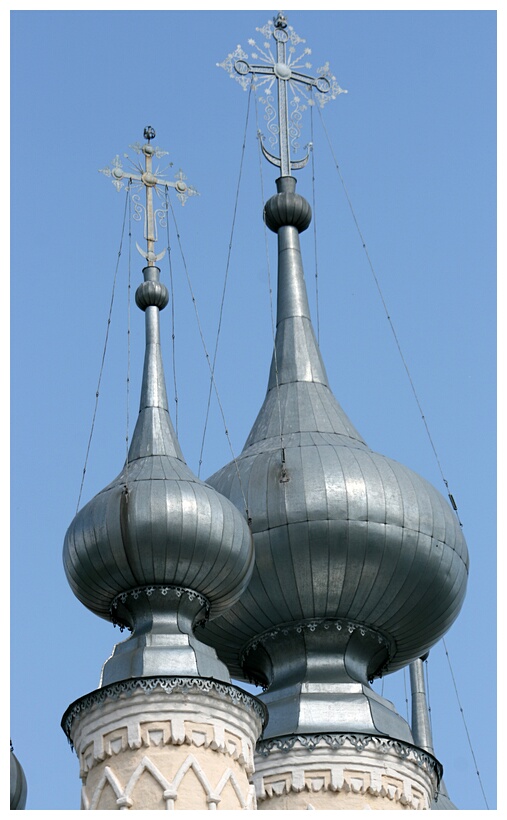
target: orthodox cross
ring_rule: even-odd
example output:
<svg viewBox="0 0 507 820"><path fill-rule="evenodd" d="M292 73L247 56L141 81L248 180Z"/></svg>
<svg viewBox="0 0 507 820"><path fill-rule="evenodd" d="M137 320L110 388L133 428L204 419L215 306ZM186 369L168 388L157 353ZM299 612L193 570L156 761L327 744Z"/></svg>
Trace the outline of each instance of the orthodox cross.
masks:
<svg viewBox="0 0 507 820"><path fill-rule="evenodd" d="M146 193L146 205L142 205L139 195L132 195L135 210L134 218L140 220L144 210L144 237L147 243L146 251L141 248L136 241L136 246L141 255L145 257L150 265L164 257L165 249L157 255L154 250L157 239L157 221L161 226L165 226L167 215L167 204L160 208L154 208L153 191L160 197L162 191L166 192L170 188L174 188L179 201L184 205L188 197L199 194L193 186L188 186L185 181L186 177L181 170L175 175L176 182L163 179L164 173L157 168L154 173L153 166L153 157L159 158L166 156L168 152L152 145L150 141L156 137L155 129L148 125L144 130L144 138L148 141L142 145L136 143L130 146L138 154L144 154L145 160L145 168L139 162L135 163L125 153L124 156L137 173L124 169L119 154L112 161L112 168L99 169L101 173L112 178L113 183L119 192L123 186L124 180L139 187L144 186ZM170 168L174 163L169 163Z"/></svg>
<svg viewBox="0 0 507 820"><path fill-rule="evenodd" d="M260 100L266 104L266 117L271 135L271 143L275 144L279 139L280 157L275 156L269 152L261 141L262 151L267 160L281 169L281 176L291 176L291 170L301 168L307 163L309 155L300 160L290 160L290 147L296 149L301 127L301 115L307 106L301 103L301 93L311 106L317 102L321 107L341 93L346 93L338 84L335 77L330 73L328 62L318 70L319 76L313 77L301 70L311 68L311 63L302 61L312 51L305 47L301 55L296 56L296 46L306 42L294 32L292 26L288 26L286 17L281 12L261 29L257 29L266 39L261 49L252 38L248 44L258 49L250 56L263 60L265 64L250 64L248 56L239 45L219 66L223 68L246 89L256 76L256 87L266 86L265 97ZM276 113L271 95L272 85L277 82L278 106L278 126L276 122ZM293 110L289 117L288 89L292 92L291 106ZM272 53L270 39L276 40L276 56ZM247 75L253 75L251 80Z"/></svg>

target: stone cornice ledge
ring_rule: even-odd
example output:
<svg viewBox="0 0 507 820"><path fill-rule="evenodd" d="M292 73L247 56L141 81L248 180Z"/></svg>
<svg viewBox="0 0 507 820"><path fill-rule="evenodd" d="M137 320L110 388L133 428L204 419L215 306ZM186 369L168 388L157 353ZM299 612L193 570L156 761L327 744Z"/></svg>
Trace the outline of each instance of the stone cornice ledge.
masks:
<svg viewBox="0 0 507 820"><path fill-rule="evenodd" d="M61 726L72 747L71 732L73 721L83 712L108 700L132 695L137 691L148 693L158 688L163 690L168 696L174 692L197 691L205 693L215 693L230 700L234 705L243 706L253 711L260 719L265 726L267 720L267 709L256 697L231 684L206 678L178 676L159 676L129 679L110 684L85 695L73 702L67 709L62 718Z"/></svg>
<svg viewBox="0 0 507 820"><path fill-rule="evenodd" d="M405 809L428 810L442 776L442 766L434 757L418 747L386 736L349 732L282 736L259 741L257 745L254 780L258 802L269 801L262 808L281 809L347 809L390 808L385 803L373 805L371 799L396 803ZM312 795L312 803L308 803L308 797L301 797L306 792ZM340 795L337 803L333 795Z"/></svg>
<svg viewBox="0 0 507 820"><path fill-rule="evenodd" d="M267 758L272 751L291 752L297 743L310 752L322 743L336 750L346 745L352 746L356 752L362 752L370 746L369 750L381 754L393 753L401 759L412 761L419 767L435 775L439 784L443 774L443 767L436 758L424 750L405 742L386 737L354 733L331 733L327 734L297 735L283 736L266 740L259 740L256 747L256 754Z"/></svg>

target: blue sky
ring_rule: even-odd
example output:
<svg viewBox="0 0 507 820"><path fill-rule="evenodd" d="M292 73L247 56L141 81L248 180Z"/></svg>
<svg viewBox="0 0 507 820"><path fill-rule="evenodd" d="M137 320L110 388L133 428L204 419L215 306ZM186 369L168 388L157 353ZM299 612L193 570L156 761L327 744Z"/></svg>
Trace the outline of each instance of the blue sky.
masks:
<svg viewBox="0 0 507 820"><path fill-rule="evenodd" d="M170 239L174 286L174 365L178 399L177 432L188 464L198 473L210 378L188 285L190 280L207 349L213 352L226 270L228 277L215 377L234 453L240 452L265 394L272 346L268 269L275 278L276 238L263 232L262 204L275 190L275 169L259 161L254 106L246 126L248 95L216 65L274 15L274 11L24 11L11 4L11 738L29 781L28 809L79 809L78 764L59 725L67 705L98 686L100 671L120 633L85 609L68 589L61 562L62 539L76 511L91 425L126 200L99 171L143 137L144 126L153 125L175 173L180 167L200 193L182 208L175 200ZM496 16L490 11L284 11L311 49L314 69L327 60L346 94L334 101L312 122L315 164L298 173L298 189L315 207L314 225L302 237L302 251L313 314L332 390L371 448L412 467L445 493L442 472L456 501L471 555L469 588L463 610L445 640L452 671L442 642L429 655L430 697L435 747L451 797L461 809L486 809L477 767L489 807L496 808ZM125 458L125 439L135 425L144 345L143 315L128 299L129 268L133 292L141 278L142 261L134 246L144 240L133 222L131 246L126 231L119 263L109 340L81 504L115 478ZM216 399L212 400L200 475L204 479L232 458ZM175 422L171 307L161 315L166 377ZM438 456L437 461L381 301L369 261L373 267ZM406 716L404 675L386 677L383 691ZM244 133L245 151L229 264L228 258ZM169 266L162 261L162 278L169 285ZM311 137L308 115L301 145Z"/></svg>

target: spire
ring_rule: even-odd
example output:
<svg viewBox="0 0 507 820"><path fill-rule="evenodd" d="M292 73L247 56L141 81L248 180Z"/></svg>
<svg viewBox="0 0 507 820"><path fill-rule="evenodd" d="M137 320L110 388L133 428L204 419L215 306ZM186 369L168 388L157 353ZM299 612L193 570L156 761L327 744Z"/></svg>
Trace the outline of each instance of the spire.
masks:
<svg viewBox="0 0 507 820"><path fill-rule="evenodd" d="M147 143L131 147L144 157L144 167L129 161L133 169L126 172L117 156L111 168L102 169L119 191L125 184L145 190L145 205L137 193L132 196L137 221L144 217L145 248L137 247L147 264L143 270L144 280L136 291L136 303L145 314L146 344L139 413L126 463L116 479L79 511L68 530L64 547L64 563L69 583L79 599L95 613L132 630L132 637L117 645L103 668L101 686L135 676L177 673L229 680L228 670L211 651L194 637L194 624L225 611L244 589L252 569L253 549L247 523L233 504L198 479L186 464L169 415L160 341L160 312L168 303L168 290L160 281L160 271L156 264L165 254L156 250L157 224L163 225L167 217L167 199L157 208L154 195L162 196L173 187L182 204L195 192L180 170L176 182L165 181L163 170L153 168L153 157L160 158L168 153L151 145L156 133L150 125L144 132Z"/></svg>
<svg viewBox="0 0 507 820"><path fill-rule="evenodd" d="M309 203L296 192L296 181L291 172L306 165L309 155L299 159L291 159L291 154L297 153L301 127L301 118L308 105L318 104L321 108L343 92L327 63L319 69L316 77L310 76L311 63L307 60L311 52L281 12L273 20L256 30L266 39L261 48L252 38L248 44L256 50L251 53L252 63L240 45L219 65L246 89L251 81L262 95L260 99L265 105L271 146L279 145L279 157L266 150L261 140L262 151L267 160L280 169L281 175L277 182L277 194L266 203L264 217L267 226L278 235L278 286L276 336L266 399L245 445L245 449L259 439L273 438L280 441L280 437L297 432L331 432L349 437L364 445L361 437L329 390L328 379L311 320L300 247L299 234L310 226L312 215ZM317 388L309 393L307 387L310 383ZM273 95L276 86L278 109ZM291 412L285 412L290 402L293 406Z"/></svg>
<svg viewBox="0 0 507 820"><path fill-rule="evenodd" d="M190 196L198 195L197 189L185 182L186 178L181 168L176 176L176 181L164 179L167 168L154 167L153 160L166 156L168 152L152 144L157 134L151 125L144 129L145 144L134 143L130 147L139 155L144 156L144 165L129 158L128 154L123 155L131 169L124 169L118 154L112 161L112 166L99 171L112 179L113 185L120 192L126 182L131 188L146 192L144 205L138 192L133 194L134 218L139 221L144 217L144 228L145 250L136 242L137 249L148 265L143 269L144 281L136 291L136 305L145 312L146 336L146 346L139 415L128 456L128 462L145 455L169 455L184 460L170 419L160 345L159 314L167 306L169 299L167 288L160 281L160 270L155 264L164 257L166 248L156 253L157 225L165 227L167 218L167 189L174 189L179 200L183 206ZM154 193L161 202L157 208Z"/></svg>
<svg viewBox="0 0 507 820"><path fill-rule="evenodd" d="M276 337L267 393L240 457L208 478L209 483L239 506L245 496L255 543L255 568L247 591L225 616L204 627L202 633L235 675L252 679L266 687L263 698L270 711L264 739L325 732L359 732L412 742L410 727L385 700L376 695L368 684L372 679L407 665L434 644L455 620L465 596L469 556L463 536L448 503L431 485L412 471L369 448L332 394L310 317L300 247L300 235L311 223L311 207L296 191L296 181L290 172L307 161L293 159L305 99L322 105L342 92L326 64L316 79L302 72L308 49L298 58L298 47L304 42L281 15L258 31L266 38L261 49L252 39L252 63L240 46L220 65L246 89L249 73L264 96L272 145L280 140L280 157L263 150L268 161L281 168L276 194L265 205L264 220L278 239L278 288ZM278 116L273 97L274 83L278 89ZM288 93L293 94L289 120Z"/></svg>
<svg viewBox="0 0 507 820"><path fill-rule="evenodd" d="M132 631L130 636L116 644L103 667L98 689L70 704L62 718L62 727L82 762L82 808L105 809L218 808L251 808L254 799L248 778L253 768L253 750L266 716L266 707L231 683L229 672L214 650L195 637L196 625L223 613L244 594L253 568L253 541L246 519L231 501L197 478L185 463L169 414L161 351L159 317L169 298L156 263L164 256L156 247L156 226L167 218L167 204L156 209L154 195L173 186L182 203L196 190L187 187L181 171L175 184L165 181L159 170L153 170L153 158L167 153L151 146L155 131L150 126L145 131L146 144L132 146L145 157L145 166L126 173L117 157L112 169L104 169L119 191L125 182L145 188L146 203L134 196L135 218L144 217L146 248L137 247L146 262L143 281L136 291L136 303L145 314L146 344L139 414L125 466L118 476L77 513L66 534L63 557L68 582L78 599L96 614Z"/></svg>
<svg viewBox="0 0 507 820"><path fill-rule="evenodd" d="M360 792L374 792L383 801L388 791L376 781L379 764L397 773L398 782L411 783L404 797L410 808L428 808L441 776L441 766L429 751L415 746L410 726L370 685L372 679L402 668L424 653L454 622L465 596L469 556L461 530L448 503L433 487L407 468L369 449L331 393L309 313L299 236L311 223L310 205L296 193L292 171L305 165L307 158L293 160L305 98L323 104L341 92L326 63L317 79L302 73L301 58L295 56L301 40L282 14L259 30L265 38L262 49L251 39L253 63L239 46L221 65L246 88L249 74L263 92L272 145L280 142L279 157L263 148L264 157L280 169L276 194L265 205L264 220L278 239L278 289L276 337L267 393L240 457L208 478L209 483L239 506L245 497L255 544L255 566L247 590L227 614L197 631L236 675L263 685L262 701L268 706L268 722L257 748L257 789L264 808L305 808L298 794L314 773L326 794L312 808L369 808L368 798L350 804L334 790L347 769L363 773ZM335 784L326 786L322 771L337 771ZM371 746L370 771L365 763L365 746ZM283 803L275 793L274 784L283 784ZM273 96L274 83L278 91L278 119ZM288 93L293 94L289 120Z"/></svg>
<svg viewBox="0 0 507 820"><path fill-rule="evenodd" d="M276 335L266 398L248 438L245 449L266 438L279 439L295 433L332 433L352 439L359 446L367 446L331 392L324 364L311 320L301 254L299 234L309 226L311 219L311 210L307 201L295 192L296 180L292 177L282 177L277 180L278 193L267 202L264 211L264 219L269 228L278 235L278 285Z"/></svg>
<svg viewBox="0 0 507 820"><path fill-rule="evenodd" d="M160 270L155 264L165 256L165 248L156 253L157 225L165 226L167 218L167 191L172 188L183 206L189 196L198 195L196 189L185 182L186 177L180 168L175 181L165 179L165 168L153 167L153 159L161 159L169 153L151 143L156 136L155 129L149 124L144 130L145 145L136 142L130 146L137 154L144 156L144 165L129 158L128 154L123 155L130 168L125 170L118 154L112 162L112 168L102 168L99 173L111 178L117 192L127 183L131 188L146 192L144 205L138 192L132 195L135 208L134 219L140 221L144 217L144 237L146 244L145 250L136 242L136 248L148 264L143 270L144 281L136 290L136 305L145 312L146 334L146 347L141 394L140 413L130 448L128 459L129 463L144 455L169 455L184 460L170 419L160 345L160 312L168 305L169 297L166 286L160 282ZM162 201L160 207L155 207L154 194Z"/></svg>

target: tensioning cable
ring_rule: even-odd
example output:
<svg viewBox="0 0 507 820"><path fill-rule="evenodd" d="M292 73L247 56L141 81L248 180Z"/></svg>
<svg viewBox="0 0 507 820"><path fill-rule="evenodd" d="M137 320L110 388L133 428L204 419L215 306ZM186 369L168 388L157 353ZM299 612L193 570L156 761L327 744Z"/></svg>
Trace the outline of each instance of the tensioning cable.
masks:
<svg viewBox="0 0 507 820"><path fill-rule="evenodd" d="M120 242L113 279L111 296L106 327L105 337L95 397L95 402L90 431L86 451L76 509L76 515L79 510L84 484L97 413L100 390L106 355L108 344L112 312L114 303L117 279L119 264L122 252L127 215L130 196L130 185L127 185L126 194Z"/></svg>
<svg viewBox="0 0 507 820"><path fill-rule="evenodd" d="M203 433L199 458L198 471L198 478L200 476L203 459L203 455L208 424L216 363L221 330L226 291L228 280L231 258L236 220L243 169L246 144L246 140L249 118L251 95L251 86L248 95L245 123L236 191L233 212L224 279L219 315L213 359L211 367L211 374Z"/></svg>
<svg viewBox="0 0 507 820"><path fill-rule="evenodd" d="M412 392L419 410L441 477L447 491L448 498L455 513L460 526L462 526L454 496L450 491L448 483L443 472L440 460L417 392L392 320L376 273L370 255L356 215L338 163L332 145L320 108L318 108L319 114L324 132L329 146L335 167L342 185L345 196L365 254L372 275L379 295L400 356L408 378Z"/></svg>
<svg viewBox="0 0 507 820"><path fill-rule="evenodd" d="M167 242L166 247L167 251L169 274L171 314L171 331L172 353L172 365L175 414L174 422L176 437L178 437L178 414L179 404L177 380L176 359L176 333L175 310L175 297L172 258L169 227L169 220L167 217L169 210L169 200L167 186L165 189L165 218Z"/></svg>
<svg viewBox="0 0 507 820"><path fill-rule="evenodd" d="M246 497L243 487L240 473L227 425L224 411L215 378L214 369L206 344L198 310L197 303L190 277L186 260L182 246L181 238L174 211L171 201L169 197L169 206L174 226L179 249L192 303L194 308L198 330L204 353L210 372L210 377L217 400L222 419L224 430L235 466L240 490L243 500L247 522L251 524Z"/></svg>
<svg viewBox="0 0 507 820"><path fill-rule="evenodd" d="M273 289L269 251L268 230L264 220L264 236L266 260L268 295L269 293L270 314L273 345L273 359L275 375L278 418L280 440L281 462L281 473L280 482L285 484L288 480L285 459L285 449L282 422L282 418L278 362L276 344L276 331L275 314L273 298ZM264 186L262 149L261 145L262 135L259 125L257 92L255 95L256 130L258 142L259 170L261 205L263 208L266 201ZM252 86L256 92L252 77Z"/></svg>

